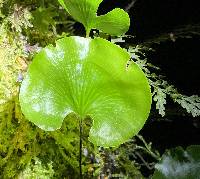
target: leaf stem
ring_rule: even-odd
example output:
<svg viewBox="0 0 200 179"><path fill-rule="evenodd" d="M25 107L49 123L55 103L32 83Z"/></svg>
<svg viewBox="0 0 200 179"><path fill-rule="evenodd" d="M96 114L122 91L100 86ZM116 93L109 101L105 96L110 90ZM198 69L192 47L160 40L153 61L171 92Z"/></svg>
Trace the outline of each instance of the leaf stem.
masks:
<svg viewBox="0 0 200 179"><path fill-rule="evenodd" d="M86 38L89 38L91 29L89 28L90 29L86 29Z"/></svg>
<svg viewBox="0 0 200 179"><path fill-rule="evenodd" d="M79 133L80 131L79 143L80 147L79 145L79 167L80 175L80 179L83 179L82 170L82 139L83 129L82 122L82 118L79 118Z"/></svg>

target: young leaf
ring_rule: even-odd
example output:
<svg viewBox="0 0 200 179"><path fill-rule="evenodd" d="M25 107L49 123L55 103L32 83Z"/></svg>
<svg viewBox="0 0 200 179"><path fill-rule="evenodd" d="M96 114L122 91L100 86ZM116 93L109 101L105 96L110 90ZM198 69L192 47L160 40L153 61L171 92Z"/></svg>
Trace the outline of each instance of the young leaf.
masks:
<svg viewBox="0 0 200 179"><path fill-rule="evenodd" d="M100 30L104 32L109 34L118 36L123 34L128 31L130 25L130 21L129 16L124 10L117 8L113 10L104 15L98 16L97 15L95 27Z"/></svg>
<svg viewBox="0 0 200 179"><path fill-rule="evenodd" d="M73 112L80 118L84 119L88 114L93 121L93 125L90 131L90 140L96 145L105 147L116 146L124 142L137 133L143 126L148 116L151 103L151 97L150 88L146 78L142 71L135 63L131 63L128 68L126 65L130 57L128 53L119 47L103 39L98 38L94 39L75 37L69 37L57 41L56 47L49 46L42 50L35 58L30 66L26 77L22 84L20 92L20 101L22 110L27 118L41 128L48 131L55 130L61 127L62 122L67 115Z"/></svg>
<svg viewBox="0 0 200 179"><path fill-rule="evenodd" d="M127 32L129 28L130 24L130 21L129 16L124 10L117 8L106 14L105 15L97 16L97 12L99 5L103 0L58 0L61 5L71 14L74 19L80 22L84 25L87 34L89 33L92 28L96 28L102 31L111 35L117 35L115 36L121 35Z"/></svg>

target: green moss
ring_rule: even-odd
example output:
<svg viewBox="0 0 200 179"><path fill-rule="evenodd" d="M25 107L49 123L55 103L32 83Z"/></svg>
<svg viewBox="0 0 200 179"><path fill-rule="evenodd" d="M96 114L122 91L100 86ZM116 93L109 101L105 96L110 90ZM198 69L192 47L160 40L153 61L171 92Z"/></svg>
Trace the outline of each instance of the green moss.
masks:
<svg viewBox="0 0 200 179"><path fill-rule="evenodd" d="M57 178L62 178L68 176L78 176L79 174L78 170L79 148L79 139L78 128L74 127L76 124L76 122L73 123L69 118L65 122L61 130L62 131L50 132L45 132L34 126L25 119L21 113L20 110L17 99L16 99L11 102L7 103L6 109L3 114L1 111L0 126L0 160L0 178L13 178L18 176L21 172L23 170L30 166L31 161L37 156L43 165L47 165L51 162L52 167L55 172L54 177ZM88 144L88 148L92 148L89 143ZM87 171L85 169L85 174Z"/></svg>

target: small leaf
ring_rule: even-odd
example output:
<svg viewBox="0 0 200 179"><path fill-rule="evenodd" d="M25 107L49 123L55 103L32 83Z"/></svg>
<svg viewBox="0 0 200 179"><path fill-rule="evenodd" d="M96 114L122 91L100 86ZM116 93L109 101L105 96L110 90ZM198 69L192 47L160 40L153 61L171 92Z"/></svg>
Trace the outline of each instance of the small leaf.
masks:
<svg viewBox="0 0 200 179"><path fill-rule="evenodd" d="M66 1L62 0L58 0L63 7L71 14L74 19L80 22L84 25L85 28L87 33L93 28L96 28L102 31L111 35L121 35L127 32L129 28L130 24L130 21L128 13L121 9L117 8L106 14L105 15L97 16L97 12L99 5L103 0L68 0Z"/></svg>
<svg viewBox="0 0 200 179"><path fill-rule="evenodd" d="M97 17L96 23L95 26L96 28L106 33L117 36L122 35L123 33L128 31L130 24L130 20L129 16L124 10L117 8L104 15L98 16Z"/></svg>
<svg viewBox="0 0 200 179"><path fill-rule="evenodd" d="M41 128L48 131L54 130L60 128L65 117L72 112L82 119L89 115L93 121L93 125L90 131L90 140L96 145L105 147L116 146L124 142L137 133L143 126L148 116L151 103L151 97L150 88L146 78L142 71L135 63L131 63L128 68L125 68L130 57L128 53L119 47L103 39L98 38L92 39L77 37L68 37L57 41L56 47L49 46L42 50L34 59L22 84L20 92L20 101L22 110L27 118Z"/></svg>
<svg viewBox="0 0 200 179"><path fill-rule="evenodd" d="M200 174L200 146L196 145L198 146L189 146L184 152L183 148L179 147L172 149L168 151L162 156L162 160L155 166L156 170L153 176L153 179L195 179L199 178Z"/></svg>

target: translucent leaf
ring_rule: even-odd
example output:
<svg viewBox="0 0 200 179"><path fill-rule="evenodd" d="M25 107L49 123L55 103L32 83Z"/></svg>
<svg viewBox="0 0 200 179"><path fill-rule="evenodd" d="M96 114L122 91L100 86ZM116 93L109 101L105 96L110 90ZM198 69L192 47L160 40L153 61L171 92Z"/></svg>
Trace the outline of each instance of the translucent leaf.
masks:
<svg viewBox="0 0 200 179"><path fill-rule="evenodd" d="M175 148L168 151L162 156L162 160L155 166L156 170L153 176L153 179L195 179L199 178L200 174L200 146L189 146L185 151L180 147Z"/></svg>
<svg viewBox="0 0 200 179"><path fill-rule="evenodd" d="M103 31L105 33L107 33L111 35L121 35L127 32L129 28L130 24L130 21L129 16L124 10L117 8L106 14L105 15L97 16L97 12L99 5L103 0L58 0L63 7L71 14L74 19L82 23L84 26L88 34L92 28L96 28Z"/></svg>
<svg viewBox="0 0 200 179"><path fill-rule="evenodd" d="M148 116L151 103L150 87L145 76L141 70L135 63L131 63L127 69L126 65L130 57L128 53L119 47L105 40L99 38L93 39L89 39L78 37L69 37L57 41L56 47L49 46L42 50L35 58L30 66L26 77L22 84L20 92L20 99L22 111L28 119L44 130L51 131L60 128L65 117L72 112L82 119L89 115L93 121L93 125L90 131L90 139L94 144L105 147L116 146L124 142L137 133L143 126Z"/></svg>
<svg viewBox="0 0 200 179"><path fill-rule="evenodd" d="M104 15L98 16L96 22L96 28L106 33L118 36L118 35L122 35L124 32L128 31L130 25L130 21L129 16L128 14L124 12L124 10L117 8Z"/></svg>

